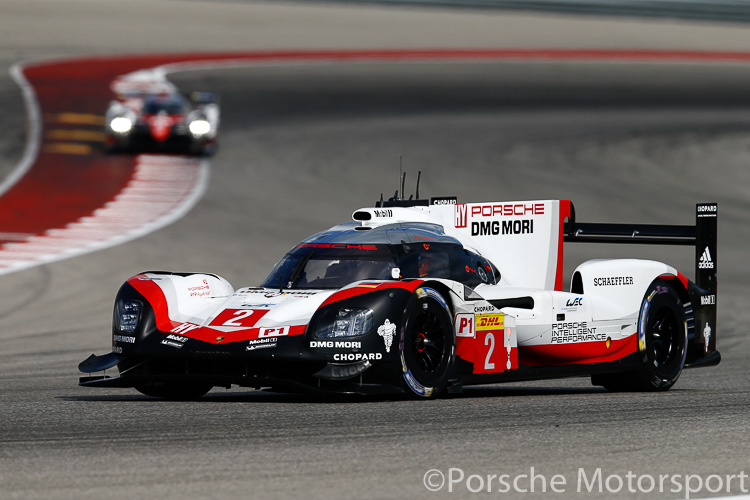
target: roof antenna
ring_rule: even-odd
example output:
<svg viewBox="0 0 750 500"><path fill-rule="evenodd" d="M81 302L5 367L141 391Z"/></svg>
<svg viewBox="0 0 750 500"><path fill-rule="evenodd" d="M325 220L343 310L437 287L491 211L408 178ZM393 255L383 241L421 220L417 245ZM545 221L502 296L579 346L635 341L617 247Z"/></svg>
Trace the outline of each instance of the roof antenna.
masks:
<svg viewBox="0 0 750 500"><path fill-rule="evenodd" d="M417 201L420 197L419 196L419 187L421 175L421 171L422 170L418 171L418 176L416 186L416 197Z"/></svg>
<svg viewBox="0 0 750 500"><path fill-rule="evenodd" d="M404 192L404 177L402 165L402 155L399 155L399 159L400 175L401 190L399 198L403 200Z"/></svg>

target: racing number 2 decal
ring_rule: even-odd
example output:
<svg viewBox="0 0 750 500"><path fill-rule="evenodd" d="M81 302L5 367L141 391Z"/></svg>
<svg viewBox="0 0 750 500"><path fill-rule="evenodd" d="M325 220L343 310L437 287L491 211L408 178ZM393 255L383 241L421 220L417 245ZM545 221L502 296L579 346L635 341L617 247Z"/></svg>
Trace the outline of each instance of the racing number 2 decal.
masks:
<svg viewBox="0 0 750 500"><path fill-rule="evenodd" d="M245 309L226 309L219 314L211 323L211 326L222 326L240 328L246 328L253 327L269 310Z"/></svg>
<svg viewBox="0 0 750 500"><path fill-rule="evenodd" d="M233 313L234 318L226 321L223 324L223 326L233 326L240 327L244 326L241 321L252 315L255 312L252 310L239 310Z"/></svg>
<svg viewBox="0 0 750 500"><path fill-rule="evenodd" d="M487 354L485 358L484 366L484 370L490 372L495 371L495 363L491 361L492 355L494 353L495 345L495 338L493 332L486 332L484 344L489 347Z"/></svg>
<svg viewBox="0 0 750 500"><path fill-rule="evenodd" d="M502 372L511 367L508 365L509 355L508 348L510 339L506 338L504 313L497 313L495 314L476 315L476 322L475 360L473 373L493 373Z"/></svg>

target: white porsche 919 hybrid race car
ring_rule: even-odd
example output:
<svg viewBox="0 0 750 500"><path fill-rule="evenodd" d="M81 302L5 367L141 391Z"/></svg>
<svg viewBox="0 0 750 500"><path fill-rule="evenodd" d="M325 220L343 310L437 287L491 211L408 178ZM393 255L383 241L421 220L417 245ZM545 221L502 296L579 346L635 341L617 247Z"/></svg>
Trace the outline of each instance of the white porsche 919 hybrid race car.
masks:
<svg viewBox="0 0 750 500"><path fill-rule="evenodd" d="M125 281L115 298L111 353L82 361L80 385L94 387L132 387L147 395L172 399L198 398L216 386L362 393L403 392L421 399L459 391L467 385L574 376L590 377L593 383L611 390L667 390L676 382L684 367L713 366L721 360L716 348L717 204L697 204L695 226L578 223L572 202L565 200L459 203L453 198L407 200L396 197L353 212L353 219L314 235L295 245L257 286L236 289L223 278L207 273L143 272ZM668 264L648 260L602 259L581 263L572 274L570 291L562 291L563 248L570 242L597 242L689 245L695 248L695 277L693 282ZM119 373L112 377L105 372L116 367Z"/></svg>

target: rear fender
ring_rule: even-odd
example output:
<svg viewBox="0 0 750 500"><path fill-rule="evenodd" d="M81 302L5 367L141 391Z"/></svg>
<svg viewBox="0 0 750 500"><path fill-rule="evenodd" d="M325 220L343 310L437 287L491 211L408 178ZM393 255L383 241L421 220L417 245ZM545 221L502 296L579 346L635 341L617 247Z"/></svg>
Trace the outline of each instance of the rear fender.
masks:
<svg viewBox="0 0 750 500"><path fill-rule="evenodd" d="M663 263L649 260L629 259L603 259L584 262L575 270L571 284L571 292L592 298L592 320L602 320L637 315L645 293L653 281L661 276L668 276L677 277L679 273L673 268Z"/></svg>

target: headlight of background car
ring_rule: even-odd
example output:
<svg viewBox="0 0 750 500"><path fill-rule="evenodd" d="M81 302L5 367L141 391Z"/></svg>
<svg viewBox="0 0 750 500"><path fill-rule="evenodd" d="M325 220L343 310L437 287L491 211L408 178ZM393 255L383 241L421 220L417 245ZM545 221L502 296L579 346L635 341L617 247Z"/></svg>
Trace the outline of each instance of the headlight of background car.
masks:
<svg viewBox="0 0 750 500"><path fill-rule="evenodd" d="M373 311L369 309L359 308L333 308L323 313L317 323L314 332L314 337L326 339L331 338L351 337L365 335L371 332L373 325Z"/></svg>
<svg viewBox="0 0 750 500"><path fill-rule="evenodd" d="M192 120L189 125L189 129L192 134L197 137L205 135L210 131L211 127L210 123L206 120L202 119Z"/></svg>
<svg viewBox="0 0 750 500"><path fill-rule="evenodd" d="M137 327L140 317L142 306L141 302L130 300L118 300L115 306L113 322L116 330L125 333L133 333Z"/></svg>
<svg viewBox="0 0 750 500"><path fill-rule="evenodd" d="M112 119L109 125L113 132L123 134L128 132L131 130L133 123L129 118L120 116L122 117L116 117Z"/></svg>

